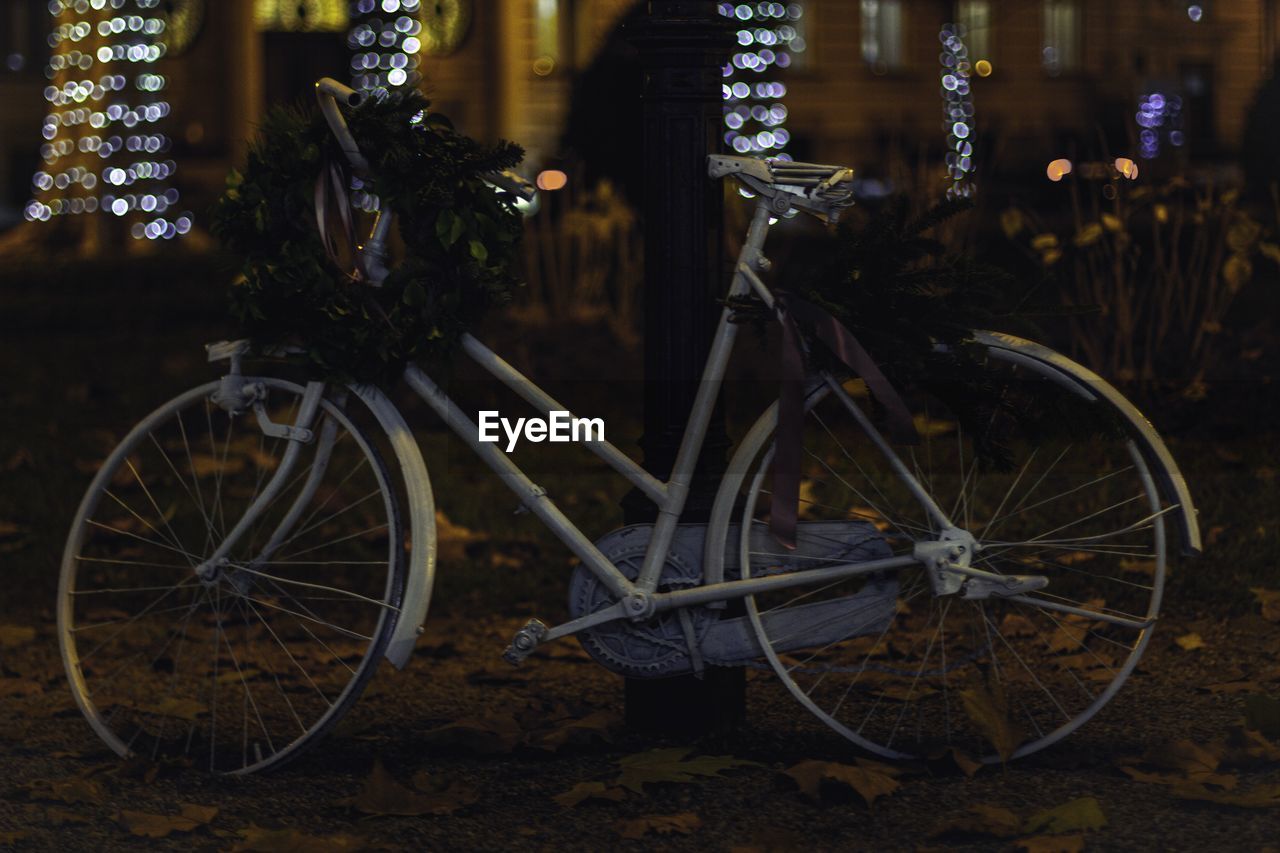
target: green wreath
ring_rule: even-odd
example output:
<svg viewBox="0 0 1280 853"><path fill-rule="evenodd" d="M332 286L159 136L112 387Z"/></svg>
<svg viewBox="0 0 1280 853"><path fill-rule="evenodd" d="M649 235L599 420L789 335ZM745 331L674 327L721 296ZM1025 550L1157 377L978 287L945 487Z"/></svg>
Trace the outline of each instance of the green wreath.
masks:
<svg viewBox="0 0 1280 853"><path fill-rule="evenodd" d="M242 332L258 346L301 344L315 373L326 378L378 382L393 380L408 362L436 362L448 356L462 335L494 306L508 301L519 281L515 270L522 224L510 197L484 182L482 175L515 166L523 156L522 148L506 141L488 147L456 131L446 117L428 111L429 102L415 92L366 102L349 113L348 123L371 167L363 188L396 214L404 254L380 288L357 280L329 259L316 222L315 199L317 177L332 164L346 162L319 110L275 109L266 116L243 173L232 172L212 212L212 231L243 261L242 274L231 290L231 311Z"/></svg>

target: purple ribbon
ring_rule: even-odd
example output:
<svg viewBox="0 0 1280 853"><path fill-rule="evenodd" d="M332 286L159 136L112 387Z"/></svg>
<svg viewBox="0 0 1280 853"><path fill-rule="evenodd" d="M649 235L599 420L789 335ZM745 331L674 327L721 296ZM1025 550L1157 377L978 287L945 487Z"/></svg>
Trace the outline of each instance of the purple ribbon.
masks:
<svg viewBox="0 0 1280 853"><path fill-rule="evenodd" d="M865 381L871 394L885 407L890 435L900 443L917 444L919 439L910 411L878 366L850 331L827 311L787 291L775 291L775 309L782 328L782 378L777 418L770 531L785 548L794 549L798 514L802 434L804 414L804 387L807 375L802 338L797 319L812 326L816 338L826 344L839 360Z"/></svg>
<svg viewBox="0 0 1280 853"><path fill-rule="evenodd" d="M327 157L316 180L314 197L315 213L321 240L328 259L354 281L361 281L365 279L364 271L359 268L359 255L353 217L347 191L349 181L345 168ZM346 244L350 262L344 262L340 254L338 239L333 235L336 228ZM331 195L334 202L330 206Z"/></svg>

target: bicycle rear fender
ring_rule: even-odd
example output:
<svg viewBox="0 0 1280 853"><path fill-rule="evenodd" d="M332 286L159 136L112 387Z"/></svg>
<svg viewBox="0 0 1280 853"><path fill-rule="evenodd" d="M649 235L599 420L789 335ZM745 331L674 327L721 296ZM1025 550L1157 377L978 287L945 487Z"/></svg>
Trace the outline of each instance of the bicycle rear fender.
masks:
<svg viewBox="0 0 1280 853"><path fill-rule="evenodd" d="M378 388L367 385L352 385L349 389L364 401L386 434L396 458L395 462L402 473L407 497L410 522L411 549L408 558L406 587L394 631L385 651L385 657L398 669L403 669L410 659L417 639L422 632L431 597L437 558L434 499L425 463L413 434L399 411Z"/></svg>
<svg viewBox="0 0 1280 853"><path fill-rule="evenodd" d="M1184 478L1164 443L1150 422L1116 389L1095 373L1048 347L1004 333L975 331L974 340L999 351L1012 360L1034 361L1051 366L1076 384L1081 396L1091 400L1102 399L1114 406L1133 428L1139 450L1156 471L1156 484L1163 499L1180 507L1175 516L1183 553L1190 556L1197 556L1203 551L1197 515ZM720 544L728 534L735 511L739 509L739 488L754 456L753 451L776 426L776 400L760 417L740 442L718 491L709 520L704 559L704 583L722 582L725 574L725 550ZM812 395L823 387L819 385L809 389L805 406L811 405Z"/></svg>
<svg viewBox="0 0 1280 853"><path fill-rule="evenodd" d="M975 331L975 341L1002 352L1013 361L1025 360L1038 362L1051 366L1076 382L1082 395L1090 399L1101 399L1112 405L1133 427L1140 452L1152 466L1163 498L1179 508L1175 516L1184 554L1195 557L1203 551L1197 516L1185 479L1160 436L1145 416L1116 389L1096 373L1048 347L1005 333Z"/></svg>

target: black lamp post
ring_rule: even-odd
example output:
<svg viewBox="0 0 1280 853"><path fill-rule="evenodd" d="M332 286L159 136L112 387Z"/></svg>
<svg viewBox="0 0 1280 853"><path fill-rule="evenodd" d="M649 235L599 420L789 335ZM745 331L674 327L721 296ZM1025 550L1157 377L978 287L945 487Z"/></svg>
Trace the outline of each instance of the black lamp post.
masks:
<svg viewBox="0 0 1280 853"><path fill-rule="evenodd" d="M716 298L722 285L722 188L707 177L706 156L720 149L722 68L730 56L733 30L718 13L714 0L649 0L648 14L631 33L642 63L645 274L644 305L644 434L641 441L646 469L663 480L670 474L711 342L719 309ZM627 680L627 721L630 726L684 733L729 729L744 715L744 671L710 667L702 679L689 676L658 680ZM722 413L717 406L683 521L706 521L728 446ZM654 506L633 494L624 502L628 523L653 521Z"/></svg>

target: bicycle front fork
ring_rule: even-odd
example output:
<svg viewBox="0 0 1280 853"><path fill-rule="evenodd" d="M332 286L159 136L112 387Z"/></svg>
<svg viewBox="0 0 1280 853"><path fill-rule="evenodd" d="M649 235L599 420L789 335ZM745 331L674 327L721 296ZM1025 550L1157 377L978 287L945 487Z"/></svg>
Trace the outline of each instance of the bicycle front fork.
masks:
<svg viewBox="0 0 1280 853"><path fill-rule="evenodd" d="M222 380L211 400L232 415L252 408L263 436L285 440L289 443L272 477L211 555L194 569L204 584L213 584L229 569L237 568L229 556L239 541L286 487L301 458L304 445L316 442L316 454L303 487L263 548L246 565L251 566L265 562L287 539L315 494L327 468L336 438L337 424L333 418L325 419L317 440L312 427L321 404L326 386L323 382L307 382L297 416L291 425L272 422L266 408L267 391L263 383L247 380L240 373L239 357L233 355L231 370Z"/></svg>

